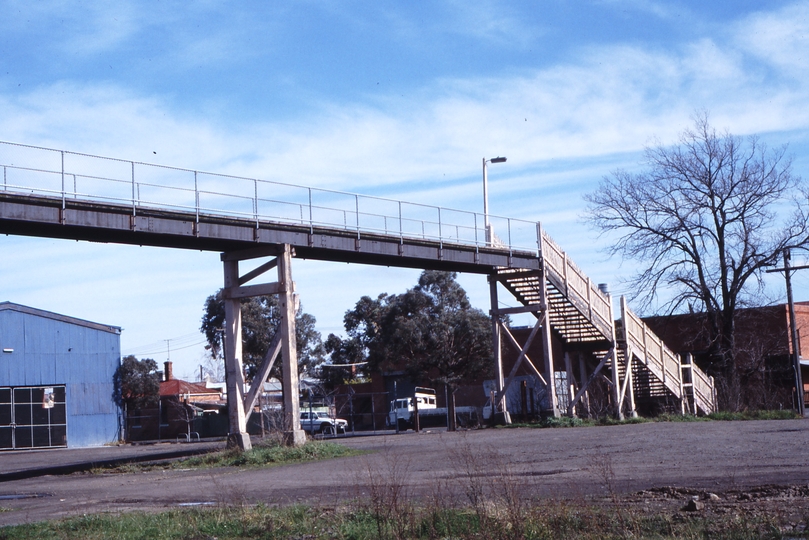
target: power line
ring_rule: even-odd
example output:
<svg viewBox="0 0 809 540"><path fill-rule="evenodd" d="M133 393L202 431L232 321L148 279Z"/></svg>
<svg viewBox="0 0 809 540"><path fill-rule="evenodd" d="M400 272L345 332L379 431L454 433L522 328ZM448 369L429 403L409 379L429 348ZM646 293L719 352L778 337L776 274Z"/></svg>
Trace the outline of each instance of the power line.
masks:
<svg viewBox="0 0 809 540"><path fill-rule="evenodd" d="M166 352L166 340L173 344L169 347L173 351L182 350L202 345L208 342L204 339L201 339L200 334L196 333L192 333L173 338L165 339L158 342L154 342L139 346L131 347L126 350L128 355L139 356L153 356Z"/></svg>

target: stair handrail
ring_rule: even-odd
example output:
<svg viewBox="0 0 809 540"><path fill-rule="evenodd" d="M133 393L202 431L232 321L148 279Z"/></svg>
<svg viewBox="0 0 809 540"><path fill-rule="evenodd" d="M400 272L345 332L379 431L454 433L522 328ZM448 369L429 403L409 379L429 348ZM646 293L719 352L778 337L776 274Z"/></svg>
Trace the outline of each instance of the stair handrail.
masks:
<svg viewBox="0 0 809 540"><path fill-rule="evenodd" d="M692 385L695 403L699 407L707 414L716 412L714 377L708 375L692 362Z"/></svg>
<svg viewBox="0 0 809 540"><path fill-rule="evenodd" d="M579 305L585 309L585 315L594 323L600 323L600 330L608 336L612 334L613 319L611 301L567 255L565 251L540 226L540 252L545 268L553 273L562 286L562 291L570 300L577 300Z"/></svg>
<svg viewBox="0 0 809 540"><path fill-rule="evenodd" d="M654 374L678 399L682 398L681 382L682 376L681 364L676 354L668 348L665 344L627 305L625 297L621 295L621 306L623 338L632 351Z"/></svg>
<svg viewBox="0 0 809 540"><path fill-rule="evenodd" d="M676 396L682 400L682 362L677 355L668 348L663 341L641 319L627 307L625 297L621 296L621 305L624 339L632 348L633 352L666 386ZM711 413L716 411L715 387L713 377L708 375L692 362L691 366L691 385L696 406L707 414ZM665 379L661 378L665 372Z"/></svg>

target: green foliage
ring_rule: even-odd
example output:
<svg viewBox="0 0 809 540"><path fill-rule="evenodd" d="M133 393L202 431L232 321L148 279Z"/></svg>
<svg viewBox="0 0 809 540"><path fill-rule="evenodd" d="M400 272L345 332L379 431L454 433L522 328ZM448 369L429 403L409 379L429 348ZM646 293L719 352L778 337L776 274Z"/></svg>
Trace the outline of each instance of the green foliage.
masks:
<svg viewBox="0 0 809 540"><path fill-rule="evenodd" d="M664 422L695 422L708 421L710 418L703 416L698 416L691 414L687 414L683 415L681 414L665 413L655 417L655 421Z"/></svg>
<svg viewBox="0 0 809 540"><path fill-rule="evenodd" d="M253 376L255 371L261 364L280 324L281 316L277 295L269 295L241 299L243 352L243 361L249 379ZM304 313L299 307L295 320L299 372L308 371L323 361L324 351L320 333L315 330L316 318L310 314ZM205 302L200 331L205 335L212 358L221 360L223 356L225 316L225 309L220 290L217 294L209 296ZM271 375L279 378L281 371L281 362L276 362Z"/></svg>
<svg viewBox="0 0 809 540"><path fill-rule="evenodd" d="M463 380L472 380L487 373L492 367L491 356L490 319L481 311L471 307L466 293L456 280L456 274L429 270L421 274L417 286L399 295L380 294L375 300L365 295L358 301L354 309L346 313L344 322L348 338L344 340L332 335L326 343L335 363L367 361L369 370L388 369L405 369L416 379L428 378L434 383L454 388Z"/></svg>
<svg viewBox="0 0 809 540"><path fill-rule="evenodd" d="M116 403L120 406L125 405L131 410L156 406L159 398L160 382L157 372L157 363L152 359L146 359L138 360L133 354L123 358L113 377L114 383L114 396Z"/></svg>
<svg viewBox="0 0 809 540"><path fill-rule="evenodd" d="M334 334L330 334L323 345L325 350L330 356L332 366L352 364L360 364L366 361L366 357L365 350L361 341L356 337L342 339ZM320 379L327 388L332 388L338 384L350 382L355 379L355 373L365 374L365 370L361 369L354 371L349 367L332 367L322 370Z"/></svg>

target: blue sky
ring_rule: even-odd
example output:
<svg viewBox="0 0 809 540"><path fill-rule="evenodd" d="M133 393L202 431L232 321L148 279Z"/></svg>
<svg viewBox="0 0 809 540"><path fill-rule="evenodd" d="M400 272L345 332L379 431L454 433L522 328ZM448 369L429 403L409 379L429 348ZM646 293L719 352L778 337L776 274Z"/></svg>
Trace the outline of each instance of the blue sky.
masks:
<svg viewBox="0 0 809 540"><path fill-rule="evenodd" d="M632 264L604 258L604 240L579 221L585 206L581 197L614 168L636 168L645 144L674 142L696 110L708 110L714 125L740 135L757 133L771 146L789 143L796 173L809 177L809 1L758 2L552 1L535 2L157 2L0 2L0 140L389 197L481 212L480 158L506 154L508 162L490 168L490 212L540 222L594 281L609 282L616 297ZM0 298L121 327L123 352L165 360L166 339L180 375L192 374L203 356L199 326L204 298L222 285L221 267L216 254L2 236ZM416 271L295 261L293 271L304 308L317 317L322 335L341 330L342 315L362 295L402 291L416 282ZM465 275L461 279L477 306L487 309L487 291L484 279ZM809 300L809 276L796 279L796 299ZM784 299L777 283L770 290L773 302Z"/></svg>

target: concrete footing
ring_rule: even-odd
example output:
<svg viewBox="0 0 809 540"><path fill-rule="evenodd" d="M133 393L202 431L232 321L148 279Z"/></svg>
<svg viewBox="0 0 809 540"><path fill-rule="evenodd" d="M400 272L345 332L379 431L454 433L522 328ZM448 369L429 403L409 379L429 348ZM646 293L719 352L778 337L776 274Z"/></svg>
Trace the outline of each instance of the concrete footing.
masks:
<svg viewBox="0 0 809 540"><path fill-rule="evenodd" d="M306 441L306 433L302 430L296 430L292 431L284 431L284 444L288 446L298 447L304 445Z"/></svg>
<svg viewBox="0 0 809 540"><path fill-rule="evenodd" d="M238 448L244 451L250 450L252 447L250 437L248 433L229 433L227 439L227 448L230 449L234 448Z"/></svg>

